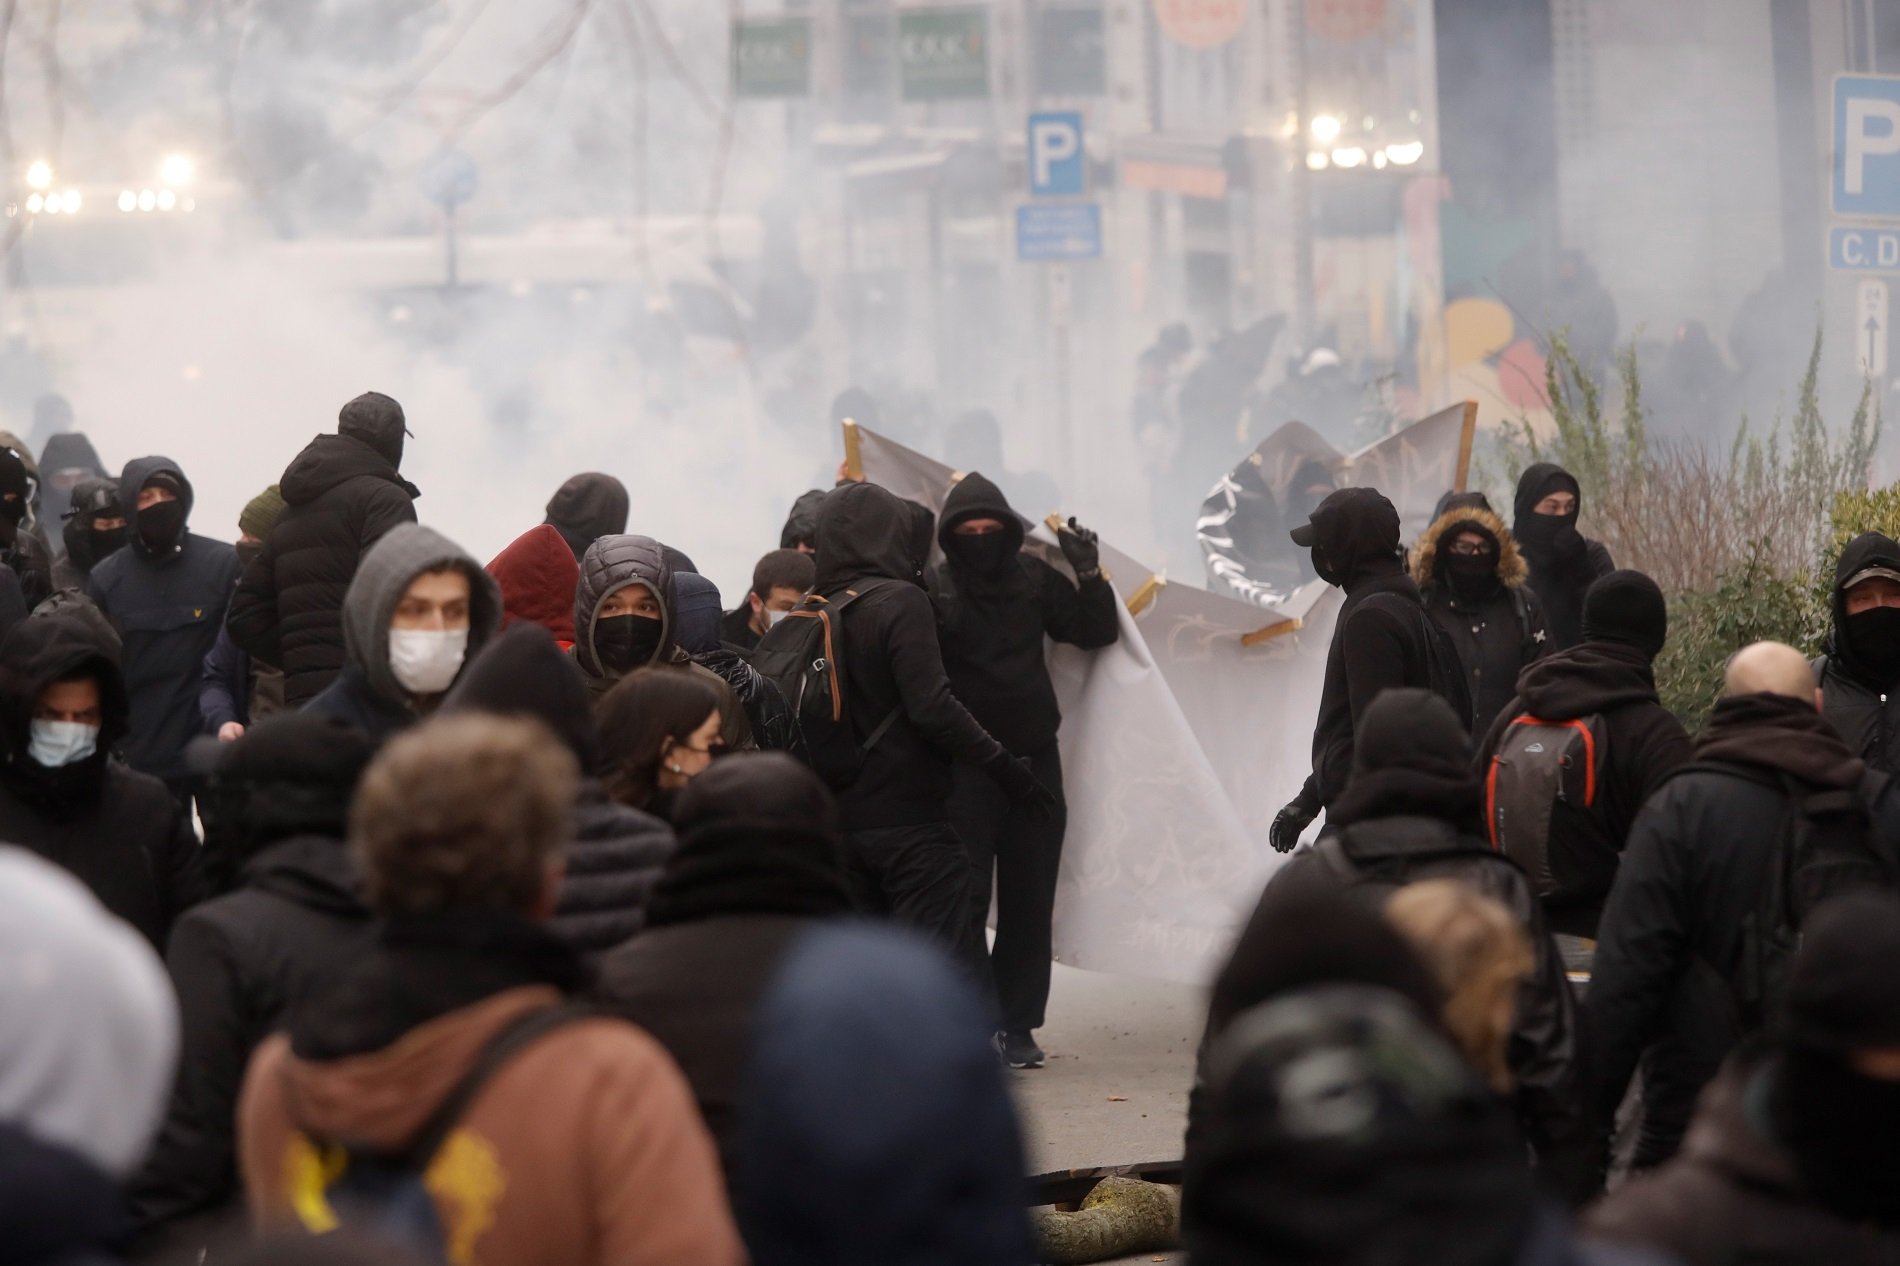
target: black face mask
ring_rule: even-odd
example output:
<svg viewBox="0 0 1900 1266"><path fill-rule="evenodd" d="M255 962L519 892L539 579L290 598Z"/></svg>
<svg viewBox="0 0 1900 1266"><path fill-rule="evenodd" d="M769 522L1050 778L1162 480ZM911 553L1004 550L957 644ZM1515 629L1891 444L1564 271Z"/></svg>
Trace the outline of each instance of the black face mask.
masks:
<svg viewBox="0 0 1900 1266"><path fill-rule="evenodd" d="M603 667L616 674L623 674L651 663L659 651L663 629L662 621L656 618L633 615L621 615L596 619L593 637L595 650Z"/></svg>
<svg viewBox="0 0 1900 1266"><path fill-rule="evenodd" d="M147 550L155 554L169 551L178 544L184 527L185 513L183 502L176 500L168 500L155 503L136 512L136 528L140 540Z"/></svg>
<svg viewBox="0 0 1900 1266"><path fill-rule="evenodd" d="M1488 552L1477 556L1453 554L1445 555L1443 572L1452 591L1460 598L1467 601L1479 601L1492 595L1502 586L1497 575L1497 555Z"/></svg>
<svg viewBox="0 0 1900 1266"><path fill-rule="evenodd" d="M262 541L253 543L241 542L234 545L234 549L241 569L248 569L252 562L262 555L263 545Z"/></svg>
<svg viewBox="0 0 1900 1266"><path fill-rule="evenodd" d="M951 535L949 553L958 563L975 571L985 573L998 571L1007 564L1017 551L1017 547L1007 532L1000 531L977 535Z"/></svg>
<svg viewBox="0 0 1900 1266"><path fill-rule="evenodd" d="M28 507L27 498L23 495L0 500L0 524L4 524L9 529L18 525L25 517Z"/></svg>
<svg viewBox="0 0 1900 1266"><path fill-rule="evenodd" d="M1793 1046L1775 1068L1769 1111L1773 1132L1794 1159L1796 1171L1814 1200L1852 1221L1870 1220L1886 1226L1900 1226L1900 1084L1862 1076L1836 1054Z"/></svg>
<svg viewBox="0 0 1900 1266"><path fill-rule="evenodd" d="M1876 607L1846 617L1844 632L1856 666L1871 674L1874 679L1871 684L1886 686L1900 680L1900 607Z"/></svg>
<svg viewBox="0 0 1900 1266"><path fill-rule="evenodd" d="M1343 571L1332 567L1323 550L1316 546L1310 550L1313 569L1318 578L1330 585L1343 587L1346 577Z"/></svg>

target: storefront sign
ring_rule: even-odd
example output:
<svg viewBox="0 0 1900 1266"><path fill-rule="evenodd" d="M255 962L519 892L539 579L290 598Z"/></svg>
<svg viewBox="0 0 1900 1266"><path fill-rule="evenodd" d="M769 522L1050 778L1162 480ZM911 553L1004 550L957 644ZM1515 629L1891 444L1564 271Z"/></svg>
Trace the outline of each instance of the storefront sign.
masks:
<svg viewBox="0 0 1900 1266"><path fill-rule="evenodd" d="M735 95L744 98L800 98L809 95L811 54L809 19L802 18L777 19L740 19L733 21L731 37L731 73Z"/></svg>
<svg viewBox="0 0 1900 1266"><path fill-rule="evenodd" d="M987 10L976 8L947 8L909 11L900 13L897 44L902 95L906 101L983 98L989 94Z"/></svg>
<svg viewBox="0 0 1900 1266"><path fill-rule="evenodd" d="M1206 50L1221 47L1235 38L1245 26L1250 0L1153 0L1154 11L1160 27L1172 40L1191 49Z"/></svg>

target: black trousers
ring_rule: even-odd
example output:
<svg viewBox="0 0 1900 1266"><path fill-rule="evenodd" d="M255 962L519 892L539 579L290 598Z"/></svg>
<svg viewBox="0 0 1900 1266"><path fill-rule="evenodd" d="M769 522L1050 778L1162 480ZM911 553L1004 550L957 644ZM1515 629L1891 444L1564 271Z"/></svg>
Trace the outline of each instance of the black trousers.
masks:
<svg viewBox="0 0 1900 1266"><path fill-rule="evenodd" d="M968 859L953 827L947 822L846 832L843 839L846 879L856 908L867 915L886 917L917 929L944 945L972 973L981 961L981 941L971 942L969 875Z"/></svg>
<svg viewBox="0 0 1900 1266"><path fill-rule="evenodd" d="M992 779L975 768L959 765L950 807L952 821L966 851L972 872L970 934L980 951L991 900L993 876L997 911L996 937L987 959L997 1001L1000 1028L1010 1031L1033 1031L1044 1023L1051 978L1052 944L1051 922L1066 826L1066 808L1046 821L1036 821L1014 806ZM1059 749L1053 745L1026 758L1043 784L1060 798L1063 785Z"/></svg>

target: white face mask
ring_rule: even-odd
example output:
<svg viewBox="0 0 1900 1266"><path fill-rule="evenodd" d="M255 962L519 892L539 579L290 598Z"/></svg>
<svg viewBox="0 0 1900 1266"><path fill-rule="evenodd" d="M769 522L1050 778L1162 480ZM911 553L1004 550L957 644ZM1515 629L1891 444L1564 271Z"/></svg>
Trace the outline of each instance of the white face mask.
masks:
<svg viewBox="0 0 1900 1266"><path fill-rule="evenodd" d="M100 727L77 722L35 719L30 724L29 756L44 768L58 768L87 759L95 753Z"/></svg>
<svg viewBox="0 0 1900 1266"><path fill-rule="evenodd" d="M785 619L791 612L767 609L765 615L768 629L775 627Z"/></svg>
<svg viewBox="0 0 1900 1266"><path fill-rule="evenodd" d="M391 629L389 635L389 655L390 667L399 684L410 694L424 696L442 694L452 685L465 659L469 632L467 628L448 630L421 630Z"/></svg>

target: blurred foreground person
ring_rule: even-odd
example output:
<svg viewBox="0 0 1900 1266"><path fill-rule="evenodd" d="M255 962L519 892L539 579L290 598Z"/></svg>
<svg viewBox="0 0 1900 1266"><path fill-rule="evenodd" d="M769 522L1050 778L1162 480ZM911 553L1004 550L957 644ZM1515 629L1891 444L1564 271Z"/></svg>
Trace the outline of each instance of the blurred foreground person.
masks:
<svg viewBox="0 0 1900 1266"><path fill-rule="evenodd" d="M1771 1043L1733 1056L1702 1096L1682 1153L1660 1169L1630 1181L1590 1213L1584 1224L1588 1234L1669 1253L1687 1266L1823 1266L1887 1266L1900 1259L1900 980L1892 966L1900 957L1900 903L1889 894L1862 893L1821 906L1809 922L1789 983L1785 1017Z"/></svg>
<svg viewBox="0 0 1900 1266"><path fill-rule="evenodd" d="M126 514L119 499L118 481L101 476L82 479L74 485L61 531L65 554L54 567L53 582L55 589L84 589L95 566L126 545Z"/></svg>
<svg viewBox="0 0 1900 1266"><path fill-rule="evenodd" d="M1570 473L1552 463L1537 463L1526 469L1517 484L1512 532L1529 568L1529 585L1541 602L1553 649L1568 649L1589 636L1583 626L1585 597L1593 583L1616 569L1610 553L1600 542L1583 537L1577 529L1581 506L1581 487Z"/></svg>
<svg viewBox="0 0 1900 1266"><path fill-rule="evenodd" d="M1384 907L1385 918L1405 936L1433 972L1446 996L1442 1017L1448 1035L1494 1091L1509 1097L1516 1085L1511 1063L1512 1030L1516 1020L1517 998L1537 965L1523 922L1500 901L1459 879L1430 879L1409 885L1393 894Z"/></svg>
<svg viewBox="0 0 1900 1266"><path fill-rule="evenodd" d="M369 391L343 405L335 433L316 436L286 468L279 485L287 508L268 536L258 558L247 566L231 612L231 636L247 654L284 670L287 704L298 708L327 688L348 662L345 607L347 593L365 553L396 525L416 523L416 488L399 474L408 427L400 403L385 395Z"/></svg>
<svg viewBox="0 0 1900 1266"><path fill-rule="evenodd" d="M78 877L105 906L161 949L176 917L206 894L199 847L185 810L158 779L132 770L115 758L114 749L128 728L127 699L116 640L97 612L87 609L29 618L17 624L0 645L0 709L4 709L4 765L0 765L0 840L23 846L55 862Z"/></svg>
<svg viewBox="0 0 1900 1266"><path fill-rule="evenodd" d="M1817 662L1825 717L1853 751L1873 767L1891 774L1900 773L1900 742L1893 738L1900 725L1900 544L1879 533L1864 533L1848 543L1837 563L1832 595L1832 623L1825 654Z"/></svg>
<svg viewBox="0 0 1900 1266"><path fill-rule="evenodd" d="M1526 583L1529 572L1512 535L1485 503L1481 493L1445 497L1438 517L1419 539L1412 553L1411 571L1429 614L1455 646L1466 675L1472 710L1465 720L1469 734L1482 738L1514 695L1521 670L1551 648L1540 603Z"/></svg>
<svg viewBox="0 0 1900 1266"><path fill-rule="evenodd" d="M1737 653L1727 668L1724 696L1696 741L1695 757L1654 794L1636 820L1604 914L1587 1011L1599 1049L1603 1080L1597 1111L1606 1131L1640 1060L1644 1071L1642 1129L1633 1164L1652 1167L1673 1156L1687 1128L1698 1095L1736 1044L1771 1024L1806 916L1818 901L1856 887L1900 884L1900 786L1885 774L1870 771L1817 712L1814 676L1805 658L1789 646L1760 642Z"/></svg>
<svg viewBox="0 0 1900 1266"><path fill-rule="evenodd" d="M343 672L306 707L309 712L340 717L380 742L432 712L465 666L497 632L502 620L499 590L492 579L467 552L430 528L403 523L385 534L364 556L342 605L347 657Z"/></svg>
<svg viewBox="0 0 1900 1266"><path fill-rule="evenodd" d="M544 523L521 535L485 566L498 584L502 597L506 629L526 622L545 628L566 652L575 642L573 619L574 598L579 578L579 564L556 529Z"/></svg>
<svg viewBox="0 0 1900 1266"><path fill-rule="evenodd" d="M380 1230L440 1258L502 1266L650 1262L736 1266L744 1257L726 1207L715 1151L678 1071L653 1040L623 1022L588 1016L563 1004L584 980L579 958L541 925L555 905L578 770L573 757L536 722L452 715L393 739L365 774L352 811L351 839L371 906L383 918L377 944L261 1048L248 1073L239 1113L240 1154L252 1217L259 1229Z"/></svg>
<svg viewBox="0 0 1900 1266"><path fill-rule="evenodd" d="M626 533L630 506L630 496L624 484L614 476L591 471L571 477L556 492L547 505L544 523L556 529L578 561L598 539Z"/></svg>
<svg viewBox="0 0 1900 1266"><path fill-rule="evenodd" d="M819 922L846 915L851 908L843 874L835 802L814 774L784 753L738 754L711 767L681 794L675 816L681 847L669 860L649 903L645 930L602 962L599 993L603 1006L643 1027L666 1047L692 1085L702 1114L718 1142L728 1179L737 1176L741 1079L756 1037L762 1002L792 945Z"/></svg>
<svg viewBox="0 0 1900 1266"><path fill-rule="evenodd" d="M166 959L183 1020L180 1068L163 1129L132 1191L140 1224L154 1239L193 1258L204 1245L234 1238L243 1224L234 1139L237 1102L246 1066L259 1043L370 945L370 918L345 841L351 796L374 750L368 738L336 718L293 713L268 718L232 744L219 747L208 799L216 806L221 839L234 850L236 889L186 912L172 931Z"/></svg>
<svg viewBox="0 0 1900 1266"><path fill-rule="evenodd" d="M0 1026L0 1259L9 1263L101 1266L118 1260L132 1228L119 1184L136 1169L159 1121L177 1057L178 1014L163 972L151 948L62 871L20 850L0 846L0 996L6 999L5 1023Z"/></svg>
<svg viewBox="0 0 1900 1266"><path fill-rule="evenodd" d="M611 689L597 707L598 727L606 790L615 801L670 821L680 793L724 751L718 697L712 686L698 676L649 668L636 671Z"/></svg>
<svg viewBox="0 0 1900 1266"><path fill-rule="evenodd" d="M780 549L764 555L755 566L751 587L744 602L723 618L722 631L724 645L742 652L752 651L767 631L803 601L815 581L816 570L810 553L794 549Z"/></svg>
<svg viewBox="0 0 1900 1266"><path fill-rule="evenodd" d="M625 942L644 926L648 901L662 868L674 850L674 835L663 820L610 797L598 773L602 763L586 686L576 666L542 629L525 624L502 634L472 662L444 704L442 712L477 711L492 715L531 717L541 722L570 751L581 769L558 903L548 924L552 932L581 954L599 954Z"/></svg>
<svg viewBox="0 0 1900 1266"><path fill-rule="evenodd" d="M791 948L758 1013L756 1049L745 1074L735 1204L754 1266L1025 1266L1032 1261L1021 1138L1001 1069L986 1039L986 1005L973 987L938 950L899 930L858 925L811 930Z"/></svg>

